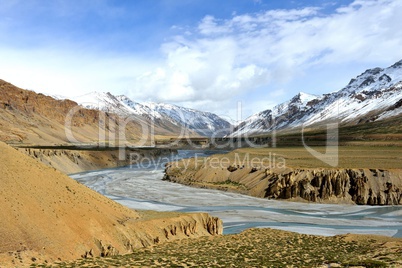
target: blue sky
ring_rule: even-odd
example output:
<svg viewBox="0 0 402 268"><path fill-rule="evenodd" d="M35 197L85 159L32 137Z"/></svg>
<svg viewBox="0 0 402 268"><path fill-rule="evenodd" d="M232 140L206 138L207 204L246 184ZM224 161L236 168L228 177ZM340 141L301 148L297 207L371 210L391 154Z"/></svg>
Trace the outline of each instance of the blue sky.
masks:
<svg viewBox="0 0 402 268"><path fill-rule="evenodd" d="M23 88L54 95L75 96L95 91L107 91L117 94L125 94L135 101L149 101L173 103L184 106L214 112L222 116L236 117L238 102L242 102L243 118L289 99L300 91L315 94L322 94L341 89L351 78L372 67L386 67L402 58L402 0L282 1L266 0L150 0L117 1L95 0L82 1L54 0L0 0L0 78Z"/></svg>

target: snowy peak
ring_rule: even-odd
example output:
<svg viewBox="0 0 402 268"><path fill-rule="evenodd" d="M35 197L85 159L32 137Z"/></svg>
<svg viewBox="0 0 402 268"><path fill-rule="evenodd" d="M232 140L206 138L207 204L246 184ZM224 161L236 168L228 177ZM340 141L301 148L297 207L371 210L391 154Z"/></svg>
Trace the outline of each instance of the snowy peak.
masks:
<svg viewBox="0 0 402 268"><path fill-rule="evenodd" d="M402 67L402 60L399 61L395 63L391 66L388 68L392 69L390 68L397 69L401 69Z"/></svg>
<svg viewBox="0 0 402 268"><path fill-rule="evenodd" d="M210 136L214 135L223 136L230 132L231 124L225 120L221 118L215 114L208 112L204 112L171 104L148 102L142 104L150 109L164 115L169 118L173 120L179 124L185 126L190 129L194 130L201 135Z"/></svg>
<svg viewBox="0 0 402 268"><path fill-rule="evenodd" d="M302 92L300 92L292 98L289 102L285 102L285 103L302 105L302 106L306 106L309 102L315 99L321 98L319 97L321 96L306 93Z"/></svg>
<svg viewBox="0 0 402 268"><path fill-rule="evenodd" d="M320 96L316 95L314 95L302 92L299 92L292 100L296 101L304 105L306 105L312 100L320 98Z"/></svg>
<svg viewBox="0 0 402 268"><path fill-rule="evenodd" d="M109 92L103 93L105 92L97 92L95 91L90 93L73 98L74 101L86 108L91 109L96 109L101 110L107 112L122 114L127 114L121 102L114 96Z"/></svg>
<svg viewBox="0 0 402 268"><path fill-rule="evenodd" d="M269 131L287 126L288 122L292 121L302 113L306 112L308 110L317 102L323 97L302 92L300 92L290 100L276 106L271 110L269 109L251 116L242 122L234 128L234 133L232 136L247 134L248 135L253 135Z"/></svg>
<svg viewBox="0 0 402 268"><path fill-rule="evenodd" d="M309 94L302 92L300 92L289 101L285 102L274 107L273 110L274 114L279 115L290 112L293 113L297 110L298 111L307 109L308 107L312 105L312 101L320 99L320 96Z"/></svg>
<svg viewBox="0 0 402 268"><path fill-rule="evenodd" d="M126 107L130 114L141 115L142 115L153 118L154 119L159 119L164 117L159 113L140 103L132 101L131 99L124 95L118 95L120 96L116 96L116 99L123 103L125 107Z"/></svg>
<svg viewBox="0 0 402 268"><path fill-rule="evenodd" d="M342 90L351 93L358 93L372 91L380 90L383 88L390 87L402 80L402 60L389 67L384 69L378 67L371 69L367 70L355 78L351 79L350 83Z"/></svg>

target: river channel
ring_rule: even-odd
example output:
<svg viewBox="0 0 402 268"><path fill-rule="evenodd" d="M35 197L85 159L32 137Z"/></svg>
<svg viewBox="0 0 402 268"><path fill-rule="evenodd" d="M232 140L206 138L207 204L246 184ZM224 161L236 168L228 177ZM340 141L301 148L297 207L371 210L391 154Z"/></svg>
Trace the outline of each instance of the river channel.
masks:
<svg viewBox="0 0 402 268"><path fill-rule="evenodd" d="M133 209L164 211L207 212L222 219L224 223L224 234L237 233L245 229L253 227L266 227L297 232L307 234L326 235L326 236L349 233L362 234L374 234L398 237L402 237L402 206L383 206L379 207L369 206L323 204L302 203L262 199L239 194L206 189L194 188L162 180L164 167L164 163L173 159L208 155L215 153L211 151L198 151L182 150L175 156L150 159L136 165L119 168L101 170L69 175L74 179L115 201Z"/></svg>

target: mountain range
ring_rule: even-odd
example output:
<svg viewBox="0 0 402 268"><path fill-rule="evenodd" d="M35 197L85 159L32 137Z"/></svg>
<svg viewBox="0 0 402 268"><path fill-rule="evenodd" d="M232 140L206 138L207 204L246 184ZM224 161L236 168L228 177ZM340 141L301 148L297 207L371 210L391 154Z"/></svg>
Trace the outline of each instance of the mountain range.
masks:
<svg viewBox="0 0 402 268"><path fill-rule="evenodd" d="M132 114L129 118L111 112L100 113L99 110L86 108L71 100L65 99L59 99L32 91L19 88L3 80L0 80L0 140L14 144L23 144L44 145L74 143L96 143L100 142L111 145L120 145L124 142L136 145L152 145L152 135L166 137L177 137L179 133L184 132L190 136L199 136L194 132L171 123L167 120L153 121L147 116L136 115Z"/></svg>
<svg viewBox="0 0 402 268"><path fill-rule="evenodd" d="M380 121L400 115L402 112L402 60L387 68L378 68L369 69L351 80L348 85L336 92L320 95L313 95L301 92L288 101L274 107L252 115L236 126L230 135L231 137L242 136L249 136L267 133L275 130L288 131L299 129L303 127L318 128L330 122L338 123L342 126L348 126Z"/></svg>
<svg viewBox="0 0 402 268"><path fill-rule="evenodd" d="M319 128L330 122L335 122L343 126L354 125L383 120L399 115L402 111L402 60L387 68L378 68L368 69L350 81L348 85L336 92L319 95L314 95L301 92L289 100L274 107L255 114L234 126L225 120L212 113L199 111L170 104L158 103L140 103L132 101L126 95L114 96L109 93L101 93L93 92L73 99L88 108L95 108L123 115L137 115L144 116L159 123L168 122L176 126L184 126L203 136L210 136L217 132L222 136L226 134L230 137L259 135L273 131L289 131L296 130L302 127Z"/></svg>
<svg viewBox="0 0 402 268"><path fill-rule="evenodd" d="M170 104L148 102L144 103L136 102L123 95L115 96L110 93L94 92L68 100L48 96L19 88L0 79L0 140L12 143L51 144L72 143L66 132L67 122L77 143L99 142L101 138L110 143L119 142L120 137L117 129L124 123L125 138L131 142L142 142L145 129L148 136L153 134L159 138L171 138L185 134L193 137L206 136L222 137L255 136L262 135L275 131L284 132L298 132L301 128L322 129L329 123L337 123L342 127L367 126L389 122L395 128L402 112L402 60L386 68L370 68L351 80L348 85L336 92L319 95L313 95L301 92L288 101L253 115L234 127L227 121L212 113L199 111ZM66 121L72 110L75 111L71 118L70 123ZM374 131L375 127L366 127L366 132ZM99 110L105 112L102 118ZM147 141L146 145L152 144Z"/></svg>
<svg viewBox="0 0 402 268"><path fill-rule="evenodd" d="M229 122L212 113L200 111L171 104L148 102L143 103L135 102L126 96L122 95L115 96L109 92L105 93L101 92L91 92L91 93L72 98L76 102L86 108L91 109L98 109L103 111L117 114L124 117L129 116L139 116L144 117L168 129L178 129L179 133L185 129L193 131L202 136L211 136L215 133L219 132L223 135L229 134L232 126Z"/></svg>

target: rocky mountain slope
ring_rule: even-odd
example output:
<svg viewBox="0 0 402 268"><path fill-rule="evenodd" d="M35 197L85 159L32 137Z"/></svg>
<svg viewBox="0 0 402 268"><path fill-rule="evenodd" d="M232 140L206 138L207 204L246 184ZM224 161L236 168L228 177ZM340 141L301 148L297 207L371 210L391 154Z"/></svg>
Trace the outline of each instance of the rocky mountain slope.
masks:
<svg viewBox="0 0 402 268"><path fill-rule="evenodd" d="M76 102L66 99L57 99L41 94L19 88L0 79L0 140L10 143L51 144L61 144L74 142L81 143L93 143L97 142L113 144L120 142L127 142L131 144L150 145L150 135L152 130L154 135L167 136L177 136L181 128L165 120L160 124L146 116L127 114L116 114L119 101L115 99L116 103L108 103L116 109L107 110L103 113L93 107L80 107Z"/></svg>
<svg viewBox="0 0 402 268"><path fill-rule="evenodd" d="M64 125L66 116L70 110L74 108L77 104L68 100L58 101L50 97L30 91L18 88L0 79L0 140L8 142L53 143L65 142L67 138L64 131ZM97 122L99 117L95 111L84 111L84 116L74 116L72 124L74 131L77 127L86 126L83 130L88 138L79 133L75 132L75 137L83 141L88 141L96 135Z"/></svg>
<svg viewBox="0 0 402 268"><path fill-rule="evenodd" d="M105 112L119 115L123 118L127 118L131 121L136 121L145 126L150 126L165 130L165 135L177 136L183 131L191 136L196 135L168 117L152 110L138 103L133 102L124 96L115 96L109 92L105 93L93 92L90 93L73 98L77 103L88 109L99 110Z"/></svg>
<svg viewBox="0 0 402 268"><path fill-rule="evenodd" d="M207 214L184 214L167 218L163 216L146 219L143 214L129 209L103 196L55 170L40 163L5 144L0 141L0 171L1 175L0 184L0 242L0 262L2 267L24 267L36 262L51 262L59 260L71 260L83 257L109 256L131 252L135 248L142 247L183 238L214 235L222 233L222 224L219 219L211 217Z"/></svg>
<svg viewBox="0 0 402 268"><path fill-rule="evenodd" d="M305 93L300 93L290 100L271 109L260 112L248 118L236 126L234 130L230 136L247 135L252 135L270 132L273 130L290 130L306 126L313 127L325 126L327 122L337 122L343 125L352 125L383 120L402 114L402 60L387 68L376 68L367 70L358 76L352 79L348 85L339 91L334 93L325 94L321 96L310 95Z"/></svg>
<svg viewBox="0 0 402 268"><path fill-rule="evenodd" d="M199 111L170 104L147 102L149 103L141 103L135 102L123 95L115 96L110 93L104 93L92 92L72 99L87 108L93 109L97 109L118 114L124 116L138 116L146 118L158 125L171 130L179 134L188 129L193 131L199 135L206 136L210 136L217 133L221 136L229 133L231 125L229 122L212 113Z"/></svg>
<svg viewBox="0 0 402 268"><path fill-rule="evenodd" d="M223 119L215 114L208 112L204 112L192 109L181 107L176 105L159 103L151 103L144 103L143 105L148 108L159 113L171 118L174 122L178 122L178 124L185 126L203 136L212 136L212 135L220 137L225 135L230 132L231 124L227 121Z"/></svg>

